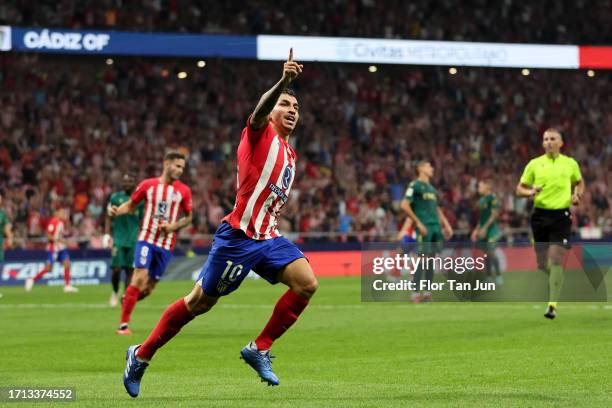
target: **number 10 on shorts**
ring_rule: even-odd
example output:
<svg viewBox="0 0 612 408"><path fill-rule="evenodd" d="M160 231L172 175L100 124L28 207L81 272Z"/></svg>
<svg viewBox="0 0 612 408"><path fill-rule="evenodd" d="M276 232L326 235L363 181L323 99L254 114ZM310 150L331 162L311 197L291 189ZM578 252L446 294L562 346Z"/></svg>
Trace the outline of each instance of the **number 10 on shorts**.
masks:
<svg viewBox="0 0 612 408"><path fill-rule="evenodd" d="M227 265L221 277L221 279L217 286L217 290L222 293L226 290L228 286L232 284L241 274L244 266L240 264L234 265L233 261L227 259L226 263Z"/></svg>

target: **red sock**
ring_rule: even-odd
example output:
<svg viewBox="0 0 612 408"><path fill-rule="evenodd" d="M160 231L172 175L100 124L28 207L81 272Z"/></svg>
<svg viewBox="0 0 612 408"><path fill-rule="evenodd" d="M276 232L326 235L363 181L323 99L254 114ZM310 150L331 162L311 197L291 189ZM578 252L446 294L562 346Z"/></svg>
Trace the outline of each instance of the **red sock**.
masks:
<svg viewBox="0 0 612 408"><path fill-rule="evenodd" d="M136 287L132 285L129 285L125 292L125 295L122 304L121 323L129 323L131 314L134 308L139 296L141 291Z"/></svg>
<svg viewBox="0 0 612 408"><path fill-rule="evenodd" d="M35 281L37 281L41 279L46 273L50 271L51 268L46 266L44 267L43 267L33 279Z"/></svg>
<svg viewBox="0 0 612 408"><path fill-rule="evenodd" d="M167 308L157 324L144 343L140 347L137 352L137 356L146 360L150 360L158 349L160 348L176 335L181 329L181 328L192 320L194 316L187 308L184 299L181 298Z"/></svg>
<svg viewBox="0 0 612 408"><path fill-rule="evenodd" d="M70 285L70 266L65 266L64 269L64 281L66 286Z"/></svg>
<svg viewBox="0 0 612 408"><path fill-rule="evenodd" d="M274 341L278 338L296 321L308 304L309 300L299 295L290 289L277 301L271 317L264 329L255 341L258 350L268 350Z"/></svg>

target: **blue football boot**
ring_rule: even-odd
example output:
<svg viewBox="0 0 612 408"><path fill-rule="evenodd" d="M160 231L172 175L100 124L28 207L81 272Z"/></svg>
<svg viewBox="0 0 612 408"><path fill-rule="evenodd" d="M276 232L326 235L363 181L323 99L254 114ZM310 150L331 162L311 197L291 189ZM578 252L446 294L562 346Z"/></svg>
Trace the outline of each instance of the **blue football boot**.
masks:
<svg viewBox="0 0 612 408"><path fill-rule="evenodd" d="M145 362L138 361L136 358L136 351L141 345L133 345L128 348L126 355L126 367L124 371L123 380L124 385L129 395L134 398L139 395L140 383L145 370L149 364Z"/></svg>
<svg viewBox="0 0 612 408"><path fill-rule="evenodd" d="M256 371L260 377L262 382L266 382L271 386L279 385L279 380L272 370L271 363L271 359L275 356L271 356L269 350L262 352L258 351L256 347L253 343L250 343L242 349L240 353L242 359Z"/></svg>

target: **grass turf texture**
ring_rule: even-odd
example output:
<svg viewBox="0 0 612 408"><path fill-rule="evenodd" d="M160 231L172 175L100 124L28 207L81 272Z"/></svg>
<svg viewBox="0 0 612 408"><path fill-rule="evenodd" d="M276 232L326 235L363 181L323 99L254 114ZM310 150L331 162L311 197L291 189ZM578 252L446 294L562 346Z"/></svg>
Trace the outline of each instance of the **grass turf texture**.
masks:
<svg viewBox="0 0 612 408"><path fill-rule="evenodd" d="M360 280L352 278L321 278L319 292L299 321L272 348L277 357L273 366L281 381L280 387L268 387L261 383L253 370L238 359L239 350L259 333L284 287L269 285L263 281L245 281L240 290L220 302L211 312L196 319L155 356L143 379L140 396L134 402L125 391L121 382L126 346L143 341L167 305L190 290L191 282L162 282L151 297L138 304L133 315L131 338L114 334L120 310L107 307L109 286L81 287L78 294L64 294L61 287L35 287L31 294L18 287L3 287L0 302L0 386L76 387L76 407L170 406L252 407L419 406L509 406L524 407L547 406L610 406L612 399L610 343L612 336L612 307L602 303L581 303L561 304L556 321L545 320L543 303L437 303L416 305L395 303L360 303ZM9 406L57 406L52 403L19 404Z"/></svg>

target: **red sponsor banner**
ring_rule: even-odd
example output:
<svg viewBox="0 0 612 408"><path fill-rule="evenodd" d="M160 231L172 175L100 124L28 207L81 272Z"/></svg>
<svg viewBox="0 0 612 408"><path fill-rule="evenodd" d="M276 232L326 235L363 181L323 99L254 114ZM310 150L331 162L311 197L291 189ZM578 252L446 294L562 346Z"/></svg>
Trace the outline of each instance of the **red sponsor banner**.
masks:
<svg viewBox="0 0 612 408"><path fill-rule="evenodd" d="M612 47L606 46L579 46L579 68L587 68L612 69Z"/></svg>
<svg viewBox="0 0 612 408"><path fill-rule="evenodd" d="M310 263L313 270L317 276L359 276L361 272L361 263L362 255L361 251L310 251L305 254Z"/></svg>

